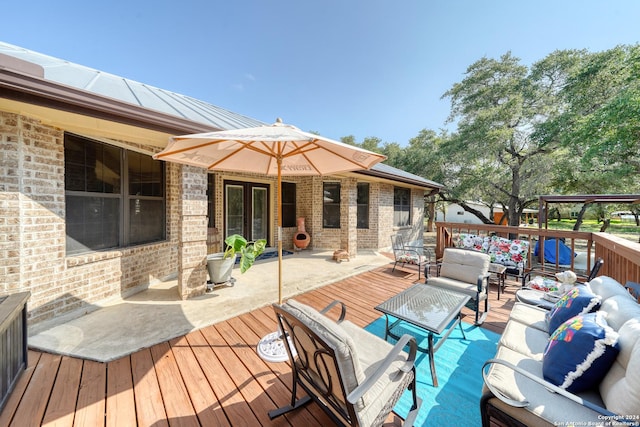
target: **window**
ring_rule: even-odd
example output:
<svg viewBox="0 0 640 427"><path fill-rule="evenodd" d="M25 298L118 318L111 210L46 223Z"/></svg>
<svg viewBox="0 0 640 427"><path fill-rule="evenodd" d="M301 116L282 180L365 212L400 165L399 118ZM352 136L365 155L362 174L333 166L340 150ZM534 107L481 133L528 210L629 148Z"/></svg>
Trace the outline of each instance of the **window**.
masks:
<svg viewBox="0 0 640 427"><path fill-rule="evenodd" d="M207 173L207 204L208 224L208 228L215 228L215 175L211 173Z"/></svg>
<svg viewBox="0 0 640 427"><path fill-rule="evenodd" d="M369 229L369 183L357 183L357 228L364 229Z"/></svg>
<svg viewBox="0 0 640 427"><path fill-rule="evenodd" d="M323 228L340 228L340 183L334 182L325 182L323 185Z"/></svg>
<svg viewBox="0 0 640 427"><path fill-rule="evenodd" d="M71 134L65 134L64 148L65 158L66 246L67 254L75 254L95 250L122 247L162 240L165 238L165 229L164 168L162 162L153 160L150 156L122 149Z"/></svg>
<svg viewBox="0 0 640 427"><path fill-rule="evenodd" d="M294 183L282 182L282 198L281 202L282 210L282 227L292 227L296 226L296 184Z"/></svg>
<svg viewBox="0 0 640 427"><path fill-rule="evenodd" d="M394 187L394 225L399 227L406 226L410 225L410 216L411 210L410 199L411 201L410 193L410 189L404 188Z"/></svg>

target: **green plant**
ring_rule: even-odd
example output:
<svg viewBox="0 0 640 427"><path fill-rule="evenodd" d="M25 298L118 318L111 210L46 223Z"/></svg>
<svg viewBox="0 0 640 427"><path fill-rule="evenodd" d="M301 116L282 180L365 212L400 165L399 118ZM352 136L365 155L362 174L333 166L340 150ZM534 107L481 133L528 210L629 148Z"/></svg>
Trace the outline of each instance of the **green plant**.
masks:
<svg viewBox="0 0 640 427"><path fill-rule="evenodd" d="M266 239L259 239L255 241L247 241L243 236L236 234L228 236L225 240L226 248L224 254L224 259L229 258L236 254L240 253L240 267L241 273L245 272L252 266L255 261L256 257L263 253L266 247Z"/></svg>

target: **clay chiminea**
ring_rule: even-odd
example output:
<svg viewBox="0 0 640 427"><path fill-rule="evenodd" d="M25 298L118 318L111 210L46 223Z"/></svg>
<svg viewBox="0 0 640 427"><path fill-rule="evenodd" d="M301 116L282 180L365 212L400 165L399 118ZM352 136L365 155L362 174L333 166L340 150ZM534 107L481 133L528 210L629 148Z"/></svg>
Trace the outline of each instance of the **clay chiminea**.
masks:
<svg viewBox="0 0 640 427"><path fill-rule="evenodd" d="M299 249L306 249L310 242L310 238L309 234L305 230L305 218L301 217L297 219L297 232L294 234L293 241L294 246Z"/></svg>

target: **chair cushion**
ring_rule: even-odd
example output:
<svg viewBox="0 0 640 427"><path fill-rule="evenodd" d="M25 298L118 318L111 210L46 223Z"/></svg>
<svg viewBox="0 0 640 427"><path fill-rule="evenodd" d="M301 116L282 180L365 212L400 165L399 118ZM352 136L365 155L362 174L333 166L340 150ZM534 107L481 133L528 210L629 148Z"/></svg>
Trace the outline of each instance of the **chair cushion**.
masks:
<svg viewBox="0 0 640 427"><path fill-rule="evenodd" d="M543 375L546 380L562 388L574 393L593 388L597 386L608 372L619 352L618 339L618 333L607 325L602 313L589 313L576 316L563 323L551 336L543 357Z"/></svg>
<svg viewBox="0 0 640 427"><path fill-rule="evenodd" d="M558 300L549 312L547 316L549 326L548 331L555 331L562 323L575 316L581 314L585 314L596 310L600 307L601 301L601 297L592 293L589 287L585 285L579 285L573 287Z"/></svg>
<svg viewBox="0 0 640 427"><path fill-rule="evenodd" d="M352 338L339 324L330 319L311 307L294 300L288 300L282 307L297 318L310 329L322 338L326 343L332 347L335 352L347 394L354 390L357 386L365 380L365 374L360 365L356 351L357 347Z"/></svg>
<svg viewBox="0 0 640 427"><path fill-rule="evenodd" d="M489 256L479 252L461 249L445 248L440 271L440 276L458 280L477 285L479 275L487 275L490 262Z"/></svg>
<svg viewBox="0 0 640 427"><path fill-rule="evenodd" d="M402 253L397 256L397 262L412 264L419 265L425 263L426 263L427 259L425 256L417 255L414 253L406 252L408 253Z"/></svg>

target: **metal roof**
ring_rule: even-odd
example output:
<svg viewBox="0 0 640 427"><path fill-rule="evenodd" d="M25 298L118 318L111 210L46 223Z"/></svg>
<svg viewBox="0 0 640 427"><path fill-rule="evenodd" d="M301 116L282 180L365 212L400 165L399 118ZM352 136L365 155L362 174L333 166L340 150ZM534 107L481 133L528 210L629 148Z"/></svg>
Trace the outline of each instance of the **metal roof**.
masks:
<svg viewBox="0 0 640 427"><path fill-rule="evenodd" d="M145 108L208 125L216 129L224 130L264 125L264 122L233 112L197 99L155 87L122 77L29 50L0 41L0 53L20 59L42 67L45 79L86 91L105 97L112 98Z"/></svg>
<svg viewBox="0 0 640 427"><path fill-rule="evenodd" d="M206 131L194 124L204 125L212 130L225 130L264 125L266 123L225 109L194 98L169 91L105 72L16 46L0 41L0 55L6 55L27 62L11 64L10 68L15 68L21 73L32 76L36 80L49 81L67 88L72 88L90 93L99 97L111 99L143 109L138 111L134 109L118 109L118 114L123 115L129 114L144 121L152 118L142 115L139 111L150 110L160 113L156 119L160 120L164 130L169 126L170 116L181 120L179 127L192 126L192 133ZM393 180L427 188L440 189L442 185L385 164L380 163L373 166L370 170L357 172L364 174ZM55 91L55 99L61 102L87 102L87 100L79 100L74 97L62 97ZM19 85L11 82L8 86L18 91L24 91L28 85L34 85L30 80ZM99 108L114 111L118 105L103 106L99 104ZM8 66L0 61L0 70ZM42 85L35 90L43 90Z"/></svg>

